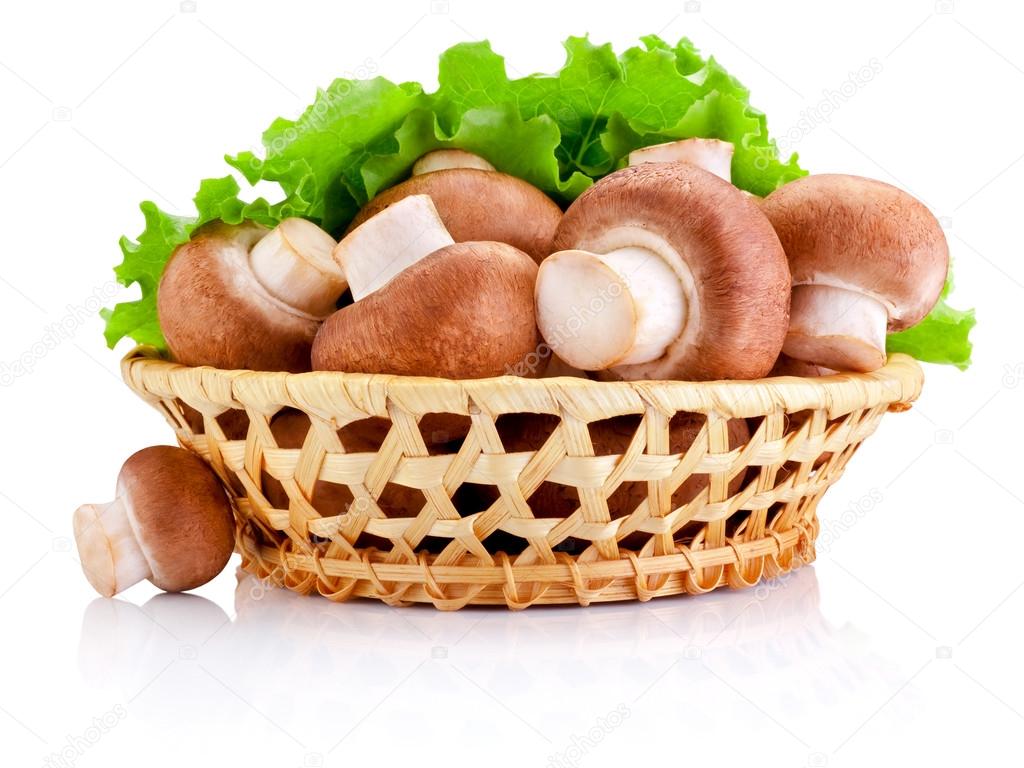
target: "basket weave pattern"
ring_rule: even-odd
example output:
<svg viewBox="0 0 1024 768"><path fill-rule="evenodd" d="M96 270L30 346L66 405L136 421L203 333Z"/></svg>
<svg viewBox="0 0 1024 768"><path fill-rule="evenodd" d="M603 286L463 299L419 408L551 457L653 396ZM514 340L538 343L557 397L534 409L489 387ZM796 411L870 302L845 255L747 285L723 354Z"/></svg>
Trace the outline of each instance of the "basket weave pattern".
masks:
<svg viewBox="0 0 1024 768"><path fill-rule="evenodd" d="M181 444L202 456L222 478L233 499L242 567L264 580L303 593L317 592L335 601L367 596L390 603L429 602L444 610L471 604L503 604L515 609L546 603L587 603L709 591L720 586L745 587L813 560L817 502L887 410L904 410L919 394L923 379L920 367L908 357L895 354L881 371L813 379L779 378L756 381L599 383L569 378L456 381L328 372L289 374L190 368L160 359L142 347L125 357L121 371L130 388L165 415ZM558 427L537 451L506 453L495 421L500 414L537 413L557 416ZM430 452L417 423L427 413L459 414L470 419L469 435L449 453ZM629 414L640 417L637 430L623 455L595 456L587 424ZM388 418L391 427L376 453L345 453L336 429L373 416ZM544 480L576 487L580 504L568 517L546 517L532 508L530 498ZM270 419L286 406L307 414L312 425L300 450L277 447ZM389 518L377 502L388 483L421 490L425 501L415 516ZM669 422L678 411L700 414L704 423L692 445L682 454L669 453ZM310 502L318 479L348 487L356 503L325 517ZM462 517L451 499L464 482L493 488L493 501L485 510ZM628 515L612 518L607 501L624 482L646 483L647 495ZM249 424L244 439L228 440L217 417L230 410L245 410ZM690 502L673 508L672 493L695 473L708 476L706 487ZM286 510L270 505L261 479L268 475L279 481L289 501ZM745 444L729 449L728 421L746 418L751 436ZM496 551L492 538L498 533L523 544L519 552ZM180 403L202 413L203 434L192 431ZM361 543L370 534L376 546Z"/></svg>

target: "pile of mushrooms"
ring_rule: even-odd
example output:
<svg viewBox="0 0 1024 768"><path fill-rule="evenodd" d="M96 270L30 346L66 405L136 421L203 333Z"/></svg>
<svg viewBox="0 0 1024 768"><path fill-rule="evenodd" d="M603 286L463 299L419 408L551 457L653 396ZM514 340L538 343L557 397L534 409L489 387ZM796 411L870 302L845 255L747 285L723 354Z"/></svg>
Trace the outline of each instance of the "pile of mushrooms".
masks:
<svg viewBox="0 0 1024 768"><path fill-rule="evenodd" d="M948 268L948 251L941 227L925 206L906 193L879 181L844 175L812 175L784 185L762 200L730 183L732 144L712 139L688 139L639 149L629 154L628 166L596 182L564 211L538 189L466 151L447 149L429 153L415 163L411 178L378 194L356 216L338 242L310 221L288 218L271 231L257 225L208 224L172 256L159 286L158 314L172 357L186 364L282 371L328 370L466 379L511 374L544 376L552 352L551 374L573 373L600 379L754 379L776 372L800 375L873 370L885 363L885 335L919 323L938 299Z"/></svg>
<svg viewBox="0 0 1024 768"><path fill-rule="evenodd" d="M880 181L845 175L806 176L761 199L731 184L732 144L712 139L689 139L636 149L624 167L599 180L564 210L531 184L499 171L484 158L454 148L430 152L415 163L410 178L376 195L336 239L310 221L290 217L271 229L253 223L205 225L173 253L157 289L159 321L172 359L191 366L294 372L316 370L467 379L500 376L583 376L601 380L674 379L694 381L874 371L885 363L885 334L917 324L935 305L947 276L948 248L936 218L914 197ZM105 595L146 577L164 589L188 589L217 572L231 550L230 514L217 480L198 460L191 463L169 449L147 449L129 460L119 480L119 501L105 507L85 506L76 513L76 534L89 580ZM442 414L428 414L419 425L430 447L456 449L467 427ZM372 451L388 425L372 420L352 426L342 441L355 450ZM500 424L507 450L521 450L538 428L536 418ZM561 515L575 505L547 485L534 496L537 515ZM308 424L288 416L275 423L282 445L300 445ZM620 452L627 442L612 423L595 432L594 449ZM313 503L332 509L350 504L351 496L323 487ZM693 440L693 424L673 426L673 450L684 451ZM398 513L416 514L420 501L400 496L391 504ZM703 486L681 488L673 504L691 500ZM289 503L280 485L269 490L270 503ZM634 499L625 493L613 512L625 515ZM206 570L189 564L206 556ZM162 471L181 479L164 483Z"/></svg>

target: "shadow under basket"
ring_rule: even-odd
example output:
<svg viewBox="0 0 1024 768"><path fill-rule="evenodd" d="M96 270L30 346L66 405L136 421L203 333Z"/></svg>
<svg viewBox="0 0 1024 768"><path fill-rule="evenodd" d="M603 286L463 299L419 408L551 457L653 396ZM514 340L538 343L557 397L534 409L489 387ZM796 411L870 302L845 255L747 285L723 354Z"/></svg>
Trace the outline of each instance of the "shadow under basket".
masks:
<svg viewBox="0 0 1024 768"><path fill-rule="evenodd" d="M200 455L219 474L233 501L242 567L268 583L337 600L366 596L392 604L428 602L443 610L471 604L503 604L514 610L532 605L628 600L749 586L814 560L817 503L885 412L905 410L919 394L924 378L919 364L905 355L892 355L884 368L869 374L715 382L597 382L573 378L528 379L512 377L463 381L327 372L296 374L191 368L163 360L153 349L140 347L123 359L122 374L129 387L166 416L181 445ZM500 416L544 413L552 428L529 451L505 452ZM603 420L629 416L636 421L619 454L595 455L591 429ZM697 424L683 453L671 453L670 421L681 412ZM303 420L299 438L274 436L281 413ZM346 432L373 423L374 439L346 440ZM553 483L566 503L543 510ZM682 499L677 491L696 476L703 476ZM463 424L454 435L437 430L444 423ZM735 440L737 419L746 421L743 441Z"/></svg>

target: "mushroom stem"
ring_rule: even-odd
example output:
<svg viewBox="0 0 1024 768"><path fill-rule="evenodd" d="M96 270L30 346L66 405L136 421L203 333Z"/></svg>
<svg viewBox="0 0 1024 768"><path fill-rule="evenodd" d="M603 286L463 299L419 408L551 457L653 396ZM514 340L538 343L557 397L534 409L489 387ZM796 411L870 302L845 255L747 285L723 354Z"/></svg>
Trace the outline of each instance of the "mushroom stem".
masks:
<svg viewBox="0 0 1024 768"><path fill-rule="evenodd" d="M332 237L313 223L301 218L290 218L284 220L250 249L250 267L259 281L271 295L290 306L317 317L323 317L333 312L336 302L346 288L345 276L330 255L336 244Z"/></svg>
<svg viewBox="0 0 1024 768"><path fill-rule="evenodd" d="M125 505L119 498L106 504L86 504L77 509L73 518L74 533L84 573L92 586L104 597L110 597L151 576L151 569L130 523Z"/></svg>
<svg viewBox="0 0 1024 768"><path fill-rule="evenodd" d="M859 291L828 285L802 284L793 287L790 315L790 326L782 351L790 357L840 371L870 372L885 364L885 339L889 312L879 300Z"/></svg>
<svg viewBox="0 0 1024 768"><path fill-rule="evenodd" d="M731 181L731 164L735 146L731 143L715 139L692 138L683 140L653 145L632 151L628 157L628 165L633 166L651 162L685 162L699 167L727 181Z"/></svg>
<svg viewBox="0 0 1024 768"><path fill-rule="evenodd" d="M412 175L415 176L441 170L468 168L491 171L496 171L495 167L485 159L475 154L459 149L443 149L429 152L425 154L416 161L412 168Z"/></svg>
<svg viewBox="0 0 1024 768"><path fill-rule="evenodd" d="M600 254L579 250L560 251L549 256L540 266L536 289L538 326L544 338L555 354L572 366L589 371L603 370L613 366L649 362L662 356L667 348L684 330L688 308L685 294L677 274L661 257L646 248L631 246Z"/></svg>
<svg viewBox="0 0 1024 768"><path fill-rule="evenodd" d="M348 281L353 300L358 301L382 287L403 270L436 250L454 244L454 240L444 225L429 195L411 195L392 204L361 224L338 243L333 252L333 258L343 271Z"/></svg>

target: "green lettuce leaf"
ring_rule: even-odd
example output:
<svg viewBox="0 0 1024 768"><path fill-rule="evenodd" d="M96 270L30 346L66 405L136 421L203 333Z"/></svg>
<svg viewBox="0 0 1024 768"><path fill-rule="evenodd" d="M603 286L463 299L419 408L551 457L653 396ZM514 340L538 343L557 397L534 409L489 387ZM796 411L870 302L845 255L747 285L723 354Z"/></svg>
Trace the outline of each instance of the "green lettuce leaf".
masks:
<svg viewBox="0 0 1024 768"><path fill-rule="evenodd" d="M140 298L103 311L106 339L111 348L124 336L163 348L156 312L156 289L167 258L202 224L219 218L233 224L249 218L271 227L289 215L308 218L338 236L358 210L378 192L406 178L414 162L428 150L460 148L485 157L500 170L526 180L567 205L598 178L624 165L629 152L642 146L688 137L718 138L734 143L733 180L740 187L761 196L806 173L794 157L780 158L763 113L749 105L749 91L712 58L705 59L687 38L671 46L657 36L648 36L618 56L610 45L596 45L584 36L565 41L566 61L559 72L509 78L504 61L486 42L458 44L440 56L437 91L427 94L419 83L396 84L380 77L367 80L335 79L296 120L277 118L262 135L263 153L243 152L224 159L250 185L268 181L280 189L281 198L272 204L261 198L249 202L233 176L203 180L195 197L195 212L188 216L170 215L149 201L141 205L146 227L136 241L121 238L123 261L115 270L119 282L140 285ZM971 354L967 333L974 324L973 313L950 309L943 300L920 326L890 338L890 348L927 360L965 366Z"/></svg>

